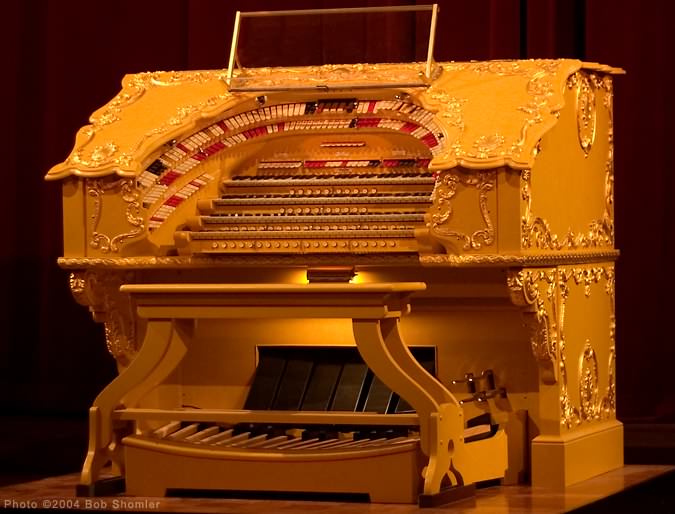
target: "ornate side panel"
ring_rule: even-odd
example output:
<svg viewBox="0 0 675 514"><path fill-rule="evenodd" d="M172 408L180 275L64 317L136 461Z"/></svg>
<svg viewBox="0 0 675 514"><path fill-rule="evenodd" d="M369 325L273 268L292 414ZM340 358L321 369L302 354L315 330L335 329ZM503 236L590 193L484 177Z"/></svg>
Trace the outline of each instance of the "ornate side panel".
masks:
<svg viewBox="0 0 675 514"><path fill-rule="evenodd" d="M432 197L433 204L425 218L430 237L442 245L448 254L477 253L496 253L495 215L497 207L497 170L465 170L457 168L443 171L438 174Z"/></svg>
<svg viewBox="0 0 675 514"><path fill-rule="evenodd" d="M589 424L616 418L615 329L614 294L614 266L610 263L513 270L508 273L508 284L513 303L522 308L524 322L528 330L532 352L539 365L540 373L540 419L536 421L542 435L558 435L579 428L588 428Z"/></svg>
<svg viewBox="0 0 675 514"><path fill-rule="evenodd" d="M140 195L135 178L121 178L114 176L110 176L97 179L85 179L84 184L86 199L86 228L87 256L119 256L125 254L122 250L125 245L145 235L146 222L145 215L141 206Z"/></svg>
<svg viewBox="0 0 675 514"><path fill-rule="evenodd" d="M541 139L535 164L531 170L524 170L521 175L521 249L528 253L547 253L597 251L614 247L613 169L612 78L608 75L579 71L570 76L566 84L565 107L560 111L557 125Z"/></svg>

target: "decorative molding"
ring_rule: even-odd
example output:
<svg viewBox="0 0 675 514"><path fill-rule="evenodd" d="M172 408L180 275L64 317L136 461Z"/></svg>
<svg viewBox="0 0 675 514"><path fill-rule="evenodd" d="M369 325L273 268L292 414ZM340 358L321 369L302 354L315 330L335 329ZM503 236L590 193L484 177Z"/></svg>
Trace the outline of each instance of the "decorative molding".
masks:
<svg viewBox="0 0 675 514"><path fill-rule="evenodd" d="M469 172L458 170L447 170L438 175L432 195L433 204L428 215L427 225L431 237L442 243L451 239L456 239L463 243L462 249L466 251L478 250L485 246L491 246L494 241L494 226L491 219L487 201L489 192L496 188L497 170L474 172ZM477 189L479 208L485 227L468 234L443 227L453 215L452 200L457 193L458 185Z"/></svg>
<svg viewBox="0 0 675 514"><path fill-rule="evenodd" d="M128 240L142 235L145 230L145 221L141 213L140 191L136 187L135 179L126 178L113 180L99 179L87 179L86 184L86 195L94 199L93 211L89 217L90 230L91 238L89 242L90 247L97 249L104 253L119 252L121 244ZM118 193L127 205L125 212L126 221L133 228L129 231L111 237L98 231L103 204L103 200L106 193Z"/></svg>
<svg viewBox="0 0 675 514"><path fill-rule="evenodd" d="M311 254L282 255L266 254L253 255L247 254L225 254L213 257L205 256L150 256L128 257L92 258L59 258L58 263L61 268L73 270L94 269L134 270L138 269L209 268L226 268L230 266L251 267L289 265L308 267L318 265L340 265L344 264L357 265L373 265L384 264L398 266L418 266L420 261L417 254L396 254L375 253L371 254Z"/></svg>
<svg viewBox="0 0 675 514"><path fill-rule="evenodd" d="M304 255L221 255L212 257L206 256L151 256L102 258L98 257L60 257L57 264L62 268L76 270L95 268L124 269L148 269L198 267L219 267L235 265L245 265L256 266L264 264L276 265L293 264L309 265L315 263L329 264L334 263L388 263L394 265L405 265L448 266L456 267L467 266L509 266L528 267L553 265L563 263L588 263L614 261L619 257L618 249L606 252L590 253L567 253L554 256L546 255L529 256L496 254L470 255L443 255L439 254L427 255L390 254Z"/></svg>
<svg viewBox="0 0 675 514"><path fill-rule="evenodd" d="M490 254L456 255L440 254L420 255L420 263L429 266L452 266L456 267L469 266L501 267L506 266L531 267L550 266L561 264L588 264L598 262L616 261L620 253L617 249L598 252L566 252L554 255L550 254L528 255Z"/></svg>

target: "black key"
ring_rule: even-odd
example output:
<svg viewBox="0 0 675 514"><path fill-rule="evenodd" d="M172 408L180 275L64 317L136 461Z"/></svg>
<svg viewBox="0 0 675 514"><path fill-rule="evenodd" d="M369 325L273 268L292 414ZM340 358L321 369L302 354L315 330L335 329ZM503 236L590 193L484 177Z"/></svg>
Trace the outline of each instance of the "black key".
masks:
<svg viewBox="0 0 675 514"><path fill-rule="evenodd" d="M311 360L300 357L298 358L292 358L287 361L286 368L282 377L277 394L272 407L273 410L299 410L311 375L313 364Z"/></svg>
<svg viewBox="0 0 675 514"><path fill-rule="evenodd" d="M332 398L337 385L340 374L342 370L342 364L335 362L320 362L314 365L313 371L302 405L301 410L306 410L323 411L328 410Z"/></svg>
<svg viewBox="0 0 675 514"><path fill-rule="evenodd" d="M359 403L359 399L364 388L368 367L362 362L346 362L342 370L337 386L331 408L334 411L355 411Z"/></svg>
<svg viewBox="0 0 675 514"><path fill-rule="evenodd" d="M266 410L270 409L274 401L286 364L286 359L280 356L267 353L261 348L260 358L254 379L245 402L244 409L251 410Z"/></svg>

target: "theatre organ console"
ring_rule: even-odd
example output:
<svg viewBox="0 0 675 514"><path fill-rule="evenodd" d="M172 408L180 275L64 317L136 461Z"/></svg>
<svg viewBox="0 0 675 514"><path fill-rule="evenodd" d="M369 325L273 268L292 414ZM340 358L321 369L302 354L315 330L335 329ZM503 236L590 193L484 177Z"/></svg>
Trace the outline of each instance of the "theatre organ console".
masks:
<svg viewBox="0 0 675 514"><path fill-rule="evenodd" d="M90 410L90 442L79 485L81 494L99 494L111 479L102 473L107 463L130 495L161 495L190 490L357 494L377 502L432 502L439 497L470 494L473 484L494 480L560 488L622 465L622 425L616 420L613 207L612 77L622 70L575 60L533 60L436 64L431 78L421 80L416 63L248 69L234 75L242 87L234 88L223 71L141 73L124 77L122 90L79 131L71 156L48 172L46 179L63 183L64 253L58 264L69 271L72 293L105 327L106 343L120 373L98 396Z"/></svg>

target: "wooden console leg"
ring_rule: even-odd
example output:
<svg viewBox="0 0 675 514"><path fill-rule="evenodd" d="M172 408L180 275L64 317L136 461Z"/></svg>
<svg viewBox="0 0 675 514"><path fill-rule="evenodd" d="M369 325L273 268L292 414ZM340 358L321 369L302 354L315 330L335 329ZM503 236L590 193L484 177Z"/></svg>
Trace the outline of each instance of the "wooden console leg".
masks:
<svg viewBox="0 0 675 514"><path fill-rule="evenodd" d="M171 321L163 321L149 320L145 339L137 355L128 367L105 388L96 398L90 410L89 421L89 443L87 455L82 471L80 485L87 487L93 486L100 479L100 471L111 459L109 447L112 441L112 413L126 394L147 379L163 358L171 342L173 330L173 325Z"/></svg>
<svg viewBox="0 0 675 514"><path fill-rule="evenodd" d="M461 437L463 426L460 410L452 415L454 397L439 384L430 386L430 381L434 380L413 358L399 333L397 320L360 320L354 319L353 324L354 334L358 349L369 368L389 387L408 401L417 411L420 424L420 443L423 453L429 457L424 479L424 494L435 494L440 492L441 484L449 471L454 444L451 437ZM434 393L441 398L434 397Z"/></svg>

